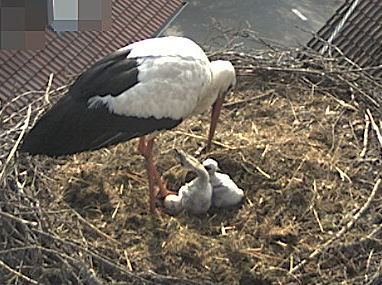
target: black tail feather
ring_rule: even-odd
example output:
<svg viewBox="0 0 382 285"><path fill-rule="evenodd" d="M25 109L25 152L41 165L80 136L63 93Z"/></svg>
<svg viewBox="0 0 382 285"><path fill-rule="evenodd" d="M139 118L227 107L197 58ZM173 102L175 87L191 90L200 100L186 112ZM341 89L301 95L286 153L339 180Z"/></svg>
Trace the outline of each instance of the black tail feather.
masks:
<svg viewBox="0 0 382 285"><path fill-rule="evenodd" d="M157 130L170 129L178 125L182 121L165 118L158 120L153 117L145 118L141 118L111 114L107 108L102 106L97 108L88 108L86 101L77 101L68 95L63 98L41 117L34 127L27 133L21 146L20 151L32 154L43 154L55 156L71 154L89 150L93 150L112 145L137 137L142 136Z"/></svg>

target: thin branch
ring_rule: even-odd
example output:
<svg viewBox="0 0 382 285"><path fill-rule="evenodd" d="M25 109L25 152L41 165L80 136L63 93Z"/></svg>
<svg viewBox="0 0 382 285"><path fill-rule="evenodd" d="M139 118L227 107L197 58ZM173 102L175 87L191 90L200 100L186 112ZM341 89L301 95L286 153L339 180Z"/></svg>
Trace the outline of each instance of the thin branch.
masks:
<svg viewBox="0 0 382 285"><path fill-rule="evenodd" d="M3 166L3 168L0 174L0 185L2 185L5 177L7 168L11 160L15 154L18 147L28 127L30 119L31 113L31 106L29 105L28 109L27 116L24 122L24 126L23 126L19 136L11 150Z"/></svg>
<svg viewBox="0 0 382 285"><path fill-rule="evenodd" d="M367 150L368 138L370 123L370 121L369 116L365 115L365 126L364 130L363 145L363 149L360 155L361 159L362 158L365 156Z"/></svg>
<svg viewBox="0 0 382 285"><path fill-rule="evenodd" d="M4 212L0 210L0 215L6 218L11 219L17 222L21 222L19 223L35 226L39 225L38 224L37 222L30 221L20 218L8 213Z"/></svg>
<svg viewBox="0 0 382 285"><path fill-rule="evenodd" d="M375 122L371 112L368 108L366 111L368 116L369 116L371 123L372 127L374 130L377 136L377 138L381 147L382 147L382 136L381 134L378 126Z"/></svg>
<svg viewBox="0 0 382 285"><path fill-rule="evenodd" d="M51 73L48 80L47 87L45 92L44 99L46 103L50 104L50 102L49 98L50 92L49 94L51 87L52 83L54 74L52 73Z"/></svg>
<svg viewBox="0 0 382 285"><path fill-rule="evenodd" d="M20 278L30 283L34 284L38 284L38 282L36 280L32 279L29 277L15 270L8 265L0 259L0 266L1 266L8 271Z"/></svg>
<svg viewBox="0 0 382 285"><path fill-rule="evenodd" d="M263 94L246 99L242 100L241 100L230 102L223 104L223 107L229 107L236 106L241 104L248 103L267 96L271 95L274 91L275 90L269 90Z"/></svg>
<svg viewBox="0 0 382 285"><path fill-rule="evenodd" d="M123 244L100 230L95 226L82 217L78 212L73 209L72 208L72 213L74 213L80 221L89 227L94 231L101 236L114 243L120 246Z"/></svg>
<svg viewBox="0 0 382 285"><path fill-rule="evenodd" d="M50 233L44 232L38 229L32 229L32 231L40 235L53 239L57 241L75 248L77 250L83 251L84 252L90 255L94 258L107 265L119 271L124 273L128 276L132 278L137 279L144 282L145 282L149 281L145 279L130 272L125 268L115 263L108 258L102 255L84 247L76 243L69 241L63 239Z"/></svg>

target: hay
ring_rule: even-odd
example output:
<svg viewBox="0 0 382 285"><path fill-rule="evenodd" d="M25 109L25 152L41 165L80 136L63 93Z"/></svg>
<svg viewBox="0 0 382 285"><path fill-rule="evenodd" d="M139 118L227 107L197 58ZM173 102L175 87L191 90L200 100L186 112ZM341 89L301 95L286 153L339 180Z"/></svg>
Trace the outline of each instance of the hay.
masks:
<svg viewBox="0 0 382 285"><path fill-rule="evenodd" d="M0 224L0 284L7 284L162 284L379 284L382 278L381 201L379 192L382 138L380 132L380 82L347 59L326 58L305 50L279 50L244 53L233 50L215 52L211 57L230 59L237 67L239 83L235 94L228 97L223 109L213 150L207 154L198 152L204 146L207 129L208 115L194 117L174 130L162 134L157 140L156 157L158 168L164 174L170 189L177 190L189 177L182 171L172 150L175 146L201 159L210 156L218 161L223 172L229 173L233 179L246 192L246 203L237 209L212 212L202 217L192 217L184 213L177 217L163 216L159 221L148 214L146 175L142 157L137 154L135 141L93 152L55 159L42 156L29 157L14 151L25 132L49 105L65 92L66 88L34 92L36 100L29 106L2 119L3 130L0 136L1 159ZM31 92L18 96L31 96Z"/></svg>

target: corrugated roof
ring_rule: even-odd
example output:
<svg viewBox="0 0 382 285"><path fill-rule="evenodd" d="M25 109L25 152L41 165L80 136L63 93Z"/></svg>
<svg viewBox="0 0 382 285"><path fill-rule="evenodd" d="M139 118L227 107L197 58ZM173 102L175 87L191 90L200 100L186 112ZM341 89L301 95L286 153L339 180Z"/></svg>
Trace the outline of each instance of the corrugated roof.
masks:
<svg viewBox="0 0 382 285"><path fill-rule="evenodd" d="M183 0L112 0L112 29L108 31L95 31L65 32L58 34L47 28L46 33L46 46L44 50L26 51L0 51L0 100L3 104L15 96L31 90L44 90L51 73L54 74L52 89L62 86L96 60L115 50L132 42L154 36L158 30L164 26L169 18L184 5ZM28 100L34 100L30 97L14 102L5 112L11 113L26 105Z"/></svg>
<svg viewBox="0 0 382 285"><path fill-rule="evenodd" d="M330 51L333 56L340 56L340 53L334 49L327 46L319 37L336 46L349 58L358 65L362 67L378 66L382 64L382 0L347 0L335 13L320 30L318 33L318 38L313 38L308 44L309 47L322 53L327 53ZM382 77L382 69L380 68L369 72L375 76Z"/></svg>

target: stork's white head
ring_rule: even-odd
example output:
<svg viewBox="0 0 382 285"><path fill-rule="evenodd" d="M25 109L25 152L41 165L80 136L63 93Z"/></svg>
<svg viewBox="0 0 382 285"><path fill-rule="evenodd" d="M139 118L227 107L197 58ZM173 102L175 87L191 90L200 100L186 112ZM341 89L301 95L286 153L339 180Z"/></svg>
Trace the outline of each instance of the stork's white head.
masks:
<svg viewBox="0 0 382 285"><path fill-rule="evenodd" d="M213 103L219 98L223 97L228 94L233 90L236 85L236 75L235 70L231 62L229 61L218 60L210 62L210 67L212 75L212 89Z"/></svg>
<svg viewBox="0 0 382 285"><path fill-rule="evenodd" d="M214 175L215 173L218 169L218 163L213 159L209 158L202 162L204 167L207 171L210 176Z"/></svg>
<svg viewBox="0 0 382 285"><path fill-rule="evenodd" d="M219 61L212 61L210 65L212 76L211 97L212 95L213 105L211 119L210 129L207 144L207 149L211 148L212 139L215 132L216 127L221 107L224 101L224 97L232 91L236 84L236 77L235 70L231 62L227 61L217 60Z"/></svg>

